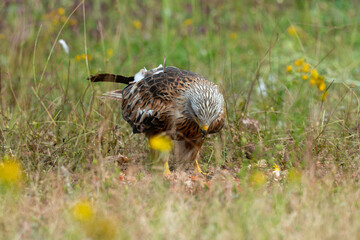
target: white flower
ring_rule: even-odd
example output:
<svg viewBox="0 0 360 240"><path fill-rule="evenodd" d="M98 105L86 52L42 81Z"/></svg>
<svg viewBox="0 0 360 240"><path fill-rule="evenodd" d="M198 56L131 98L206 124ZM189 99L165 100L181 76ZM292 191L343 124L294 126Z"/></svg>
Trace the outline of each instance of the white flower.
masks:
<svg viewBox="0 0 360 240"><path fill-rule="evenodd" d="M61 40L60 38L59 43L62 47L66 53L67 54L69 54L69 47L66 42L62 39Z"/></svg>

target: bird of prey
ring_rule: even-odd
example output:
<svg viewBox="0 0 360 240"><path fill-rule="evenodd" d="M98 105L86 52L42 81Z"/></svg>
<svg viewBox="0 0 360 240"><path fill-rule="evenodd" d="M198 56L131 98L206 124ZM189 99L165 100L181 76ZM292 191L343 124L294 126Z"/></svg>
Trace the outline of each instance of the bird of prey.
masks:
<svg viewBox="0 0 360 240"><path fill-rule="evenodd" d="M201 75L174 67L164 67L160 64L158 67L150 70L142 69L133 76L127 77L119 75L109 74L99 74L91 76L89 80L93 82L114 82L126 84L128 85L123 89L112 91L104 94L105 97L121 101L122 115L125 120L131 125L134 133L144 133L149 139L160 134L166 134L176 141L175 150L177 160L185 162L193 161L195 170L203 174L197 160L200 149L207 134L211 134L219 132L223 128L225 121L225 108L224 99L217 85L209 81ZM165 169L164 174L169 176L170 172L168 162L165 162Z"/></svg>

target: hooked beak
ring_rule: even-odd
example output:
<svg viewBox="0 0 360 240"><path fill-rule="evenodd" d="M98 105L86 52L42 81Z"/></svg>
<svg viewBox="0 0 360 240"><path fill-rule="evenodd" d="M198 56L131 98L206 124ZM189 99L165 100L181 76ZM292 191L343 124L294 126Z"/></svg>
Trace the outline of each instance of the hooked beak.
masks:
<svg viewBox="0 0 360 240"><path fill-rule="evenodd" d="M209 126L208 125L204 125L200 127L201 133L203 138L204 138L208 130Z"/></svg>

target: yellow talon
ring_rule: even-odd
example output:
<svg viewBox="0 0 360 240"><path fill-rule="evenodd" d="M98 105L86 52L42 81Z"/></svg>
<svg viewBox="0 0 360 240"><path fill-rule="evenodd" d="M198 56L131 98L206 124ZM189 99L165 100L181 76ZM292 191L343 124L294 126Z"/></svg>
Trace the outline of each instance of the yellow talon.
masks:
<svg viewBox="0 0 360 240"><path fill-rule="evenodd" d="M200 167L197 160L196 159L194 165L196 172L197 170L197 172L202 174L203 172Z"/></svg>
<svg viewBox="0 0 360 240"><path fill-rule="evenodd" d="M197 172L207 177L207 178L211 178L213 175L213 173L211 172L206 172L202 171L199 165L197 160L196 159L194 163L195 171Z"/></svg>
<svg viewBox="0 0 360 240"><path fill-rule="evenodd" d="M168 176L171 175L171 172L169 168L168 161L166 161L164 165L164 174L163 172L164 176Z"/></svg>

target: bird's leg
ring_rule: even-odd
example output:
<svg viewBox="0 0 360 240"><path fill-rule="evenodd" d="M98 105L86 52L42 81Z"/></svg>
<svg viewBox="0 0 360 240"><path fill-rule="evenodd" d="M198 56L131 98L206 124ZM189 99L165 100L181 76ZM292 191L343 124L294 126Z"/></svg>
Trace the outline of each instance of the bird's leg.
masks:
<svg viewBox="0 0 360 240"><path fill-rule="evenodd" d="M169 168L168 161L168 157L167 157L165 162L164 165L164 173L163 174L165 177L171 175L171 172Z"/></svg>
<svg viewBox="0 0 360 240"><path fill-rule="evenodd" d="M171 175L171 171L170 171L168 162L171 155L167 154L165 156L160 154L161 153L154 151L156 150L150 149L150 155L152 160L155 161L159 161L156 159L161 159L161 162L164 162L164 169L163 174L165 177Z"/></svg>
<svg viewBox="0 0 360 240"><path fill-rule="evenodd" d="M191 156L190 156L191 158L194 162L194 170L199 173L205 175L209 175L210 173L205 172L201 170L199 163L198 164L199 153L204 140L203 139L200 139L193 141L190 143L192 147L191 148L190 152Z"/></svg>
<svg viewBox="0 0 360 240"><path fill-rule="evenodd" d="M203 174L203 172L200 167L198 163L197 158L194 163L195 170L199 173Z"/></svg>

